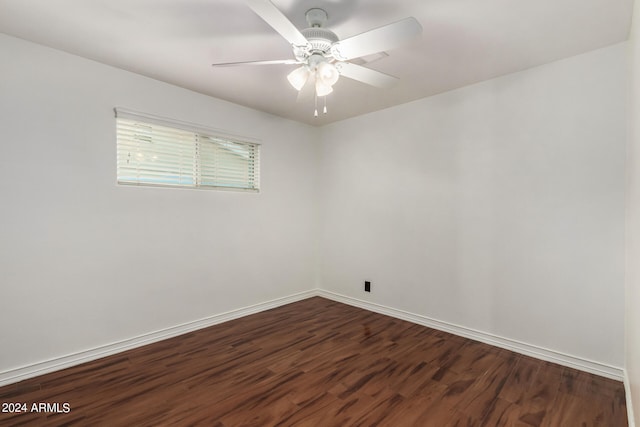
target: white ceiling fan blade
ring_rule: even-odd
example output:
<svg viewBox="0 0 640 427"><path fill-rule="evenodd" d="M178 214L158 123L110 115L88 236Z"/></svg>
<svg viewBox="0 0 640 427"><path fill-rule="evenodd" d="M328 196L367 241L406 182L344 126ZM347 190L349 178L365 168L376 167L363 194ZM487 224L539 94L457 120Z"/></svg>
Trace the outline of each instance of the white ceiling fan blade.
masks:
<svg viewBox="0 0 640 427"><path fill-rule="evenodd" d="M331 50L335 58L342 61L360 57L375 53L392 49L397 47L405 43L422 32L422 27L414 17L410 17L360 34L337 42L333 45Z"/></svg>
<svg viewBox="0 0 640 427"><path fill-rule="evenodd" d="M300 62L291 58L290 60L276 60L254 61L237 62L221 63L215 63L211 66L218 67L223 67L245 65L275 65L284 64L289 65L300 64Z"/></svg>
<svg viewBox="0 0 640 427"><path fill-rule="evenodd" d="M395 77L388 75L378 71L354 64L345 62L339 62L334 64L342 76L368 84L380 88L388 88L395 84L399 79Z"/></svg>
<svg viewBox="0 0 640 427"><path fill-rule="evenodd" d="M246 0L247 5L258 15L271 26L290 43L295 46L304 47L310 43L307 40L302 34L276 6L268 0Z"/></svg>

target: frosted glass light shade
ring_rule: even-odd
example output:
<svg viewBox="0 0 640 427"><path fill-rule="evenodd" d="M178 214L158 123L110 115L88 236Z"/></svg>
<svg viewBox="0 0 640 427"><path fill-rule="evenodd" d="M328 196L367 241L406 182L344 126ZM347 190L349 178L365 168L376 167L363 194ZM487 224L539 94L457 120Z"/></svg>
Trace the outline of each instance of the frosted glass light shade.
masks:
<svg viewBox="0 0 640 427"><path fill-rule="evenodd" d="M316 80L316 94L321 97L330 94L333 90L332 86L325 84L321 79L317 77Z"/></svg>
<svg viewBox="0 0 640 427"><path fill-rule="evenodd" d="M290 73L287 78L290 83L295 89L299 91L303 88L307 81L309 77L310 73L306 66L301 66Z"/></svg>
<svg viewBox="0 0 640 427"><path fill-rule="evenodd" d="M323 62L318 64L316 74L317 72L317 78L322 81L323 85L332 86L338 81L339 77L339 73L337 69L334 65L327 62Z"/></svg>

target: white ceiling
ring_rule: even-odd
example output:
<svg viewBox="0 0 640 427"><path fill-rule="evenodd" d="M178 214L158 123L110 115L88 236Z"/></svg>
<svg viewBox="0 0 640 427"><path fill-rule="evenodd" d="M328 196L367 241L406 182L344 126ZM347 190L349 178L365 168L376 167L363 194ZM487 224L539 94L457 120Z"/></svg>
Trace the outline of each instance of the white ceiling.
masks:
<svg viewBox="0 0 640 427"><path fill-rule="evenodd" d="M212 68L211 63L293 58L289 44L240 0L0 0L0 32L45 45L242 105L313 125L321 125L399 104L581 53L626 40L630 26L633 0L271 0L299 28L306 28L305 11L313 7L325 8L329 16L328 27L342 39L414 15L424 28L422 36L406 46L386 52L390 55L365 66L399 77L401 82L389 89L378 89L344 78L340 78L328 100L328 114L313 118L313 99L297 103L297 92L287 83L286 76L295 66L279 65ZM32 64L46 68L46 64Z"/></svg>

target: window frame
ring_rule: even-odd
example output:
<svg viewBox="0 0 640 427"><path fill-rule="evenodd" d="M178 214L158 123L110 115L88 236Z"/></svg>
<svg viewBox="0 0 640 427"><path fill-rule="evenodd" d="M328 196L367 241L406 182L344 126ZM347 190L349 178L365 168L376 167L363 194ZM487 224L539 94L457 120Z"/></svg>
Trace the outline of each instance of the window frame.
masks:
<svg viewBox="0 0 640 427"><path fill-rule="evenodd" d="M147 187L174 188L188 189L234 191L240 192L259 193L261 188L260 183L260 161L261 143L255 138L234 135L228 132L205 126L134 111L118 107L114 108L116 127L116 185ZM157 126L188 134L187 145L193 143L193 156L185 156L189 163L188 172L177 177L172 175L175 171L168 168L158 173L165 174L164 180L169 181L175 178L175 183L163 182L153 182L149 176L146 181L142 177L137 180L128 179L120 173L127 169L121 166L122 156L121 150L127 150L126 144L132 144L131 139L126 142L121 141L122 126L131 126L120 121L136 122L150 127ZM206 152L215 159L217 151L229 153L231 147L239 148L243 146L247 146L246 154L254 160L247 162L247 178L237 182L245 185L234 185L230 183L231 177L223 173L212 164L202 162ZM192 175L191 183L179 182L187 175ZM211 175L203 173L205 169L217 171ZM177 149L180 145L177 138L172 149ZM153 150L143 152L152 154ZM234 170L233 174L243 172ZM162 179L159 174L158 181Z"/></svg>

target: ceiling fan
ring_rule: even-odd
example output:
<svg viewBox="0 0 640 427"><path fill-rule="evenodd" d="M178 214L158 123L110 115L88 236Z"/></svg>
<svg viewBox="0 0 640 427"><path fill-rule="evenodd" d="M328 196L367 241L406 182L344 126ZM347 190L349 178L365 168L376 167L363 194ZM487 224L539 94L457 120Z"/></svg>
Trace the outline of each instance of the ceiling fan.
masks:
<svg viewBox="0 0 640 427"><path fill-rule="evenodd" d="M315 116L317 117L317 97L325 97L333 91L333 86L337 81L342 76L384 89L394 84L398 79L390 75L355 64L347 61L395 48L408 41L422 32L422 27L415 18L411 17L341 40L330 30L324 27L329 17L324 9L312 8L305 13L309 27L299 31L278 8L269 0L246 0L247 5L291 44L295 59L269 60L212 64L216 67L247 65L272 65L276 64L301 65L286 76L293 87L300 92L305 88L311 86L315 91L316 107ZM326 114L326 102L324 111Z"/></svg>

